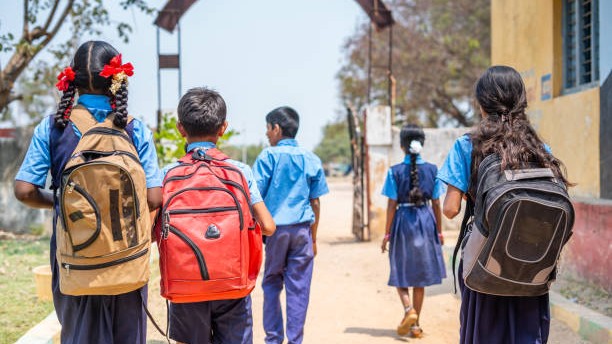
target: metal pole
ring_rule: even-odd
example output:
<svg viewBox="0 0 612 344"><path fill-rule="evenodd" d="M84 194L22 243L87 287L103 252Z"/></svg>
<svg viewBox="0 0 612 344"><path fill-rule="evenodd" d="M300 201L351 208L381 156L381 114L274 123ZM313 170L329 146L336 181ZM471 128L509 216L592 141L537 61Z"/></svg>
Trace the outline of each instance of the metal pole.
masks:
<svg viewBox="0 0 612 344"><path fill-rule="evenodd" d="M182 94L182 76L181 55L181 35L180 22L177 22L178 36L178 58L179 62L178 71L178 97L180 100L180 98Z"/></svg>
<svg viewBox="0 0 612 344"><path fill-rule="evenodd" d="M372 31L373 23L371 19L370 21L368 37L368 68L367 89L367 106L369 106L371 102L371 91L372 75L371 77L372 71Z"/></svg>
<svg viewBox="0 0 612 344"><path fill-rule="evenodd" d="M388 59L388 99L389 105L391 112L391 117L393 118L392 85L392 79L393 75L392 68L392 62L393 40L393 25L389 25L389 47L388 54L389 52Z"/></svg>
<svg viewBox="0 0 612 344"><path fill-rule="evenodd" d="M161 129L162 116L161 111L161 71L159 59L160 59L160 29L161 28L157 27L157 57L158 61L157 82L157 94L158 98L157 121L157 125L156 129L159 133Z"/></svg>

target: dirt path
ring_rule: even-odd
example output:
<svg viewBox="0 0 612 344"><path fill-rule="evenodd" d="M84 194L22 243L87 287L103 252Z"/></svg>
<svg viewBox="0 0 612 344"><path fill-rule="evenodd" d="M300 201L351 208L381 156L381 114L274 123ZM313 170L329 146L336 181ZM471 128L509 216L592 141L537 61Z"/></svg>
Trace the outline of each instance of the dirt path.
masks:
<svg viewBox="0 0 612 344"><path fill-rule="evenodd" d="M318 238L319 251L315 264L310 304L305 332L305 344L366 343L395 343L399 342L430 344L458 343L459 337L459 299L453 295L451 278L445 279L442 285L426 288L426 295L421 318L421 324L425 334L422 340L398 336L394 330L404 314L394 288L388 287L387 282L389 272L388 255L381 254L378 241L359 243L355 241L350 233L352 205L352 191L349 181L335 181L330 183L331 193L322 198L322 215ZM263 298L259 279L257 287L253 293L254 343L263 343L262 308ZM582 343L576 334L558 322L553 321L549 343ZM160 320L165 310L158 293L157 280L151 284L151 305ZM160 338L149 325L150 343L159 343Z"/></svg>

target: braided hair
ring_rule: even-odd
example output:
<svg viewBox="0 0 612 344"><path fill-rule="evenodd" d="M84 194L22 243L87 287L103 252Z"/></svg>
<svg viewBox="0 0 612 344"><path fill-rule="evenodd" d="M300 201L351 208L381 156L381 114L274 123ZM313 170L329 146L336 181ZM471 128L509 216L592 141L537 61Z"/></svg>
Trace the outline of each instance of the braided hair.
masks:
<svg viewBox="0 0 612 344"><path fill-rule="evenodd" d="M409 193L409 202L419 206L424 203L424 197L419 185L419 175L417 165L417 158L420 152L420 147L424 144L425 136L423 129L419 126L414 124L408 124L403 126L400 132L400 144L406 154L410 154L410 159L411 163L410 170L410 181L411 189ZM415 145L413 141L420 143L420 145Z"/></svg>
<svg viewBox="0 0 612 344"><path fill-rule="evenodd" d="M77 50L71 63L71 67L75 74L74 78L63 93L56 112L54 116L56 126L63 129L68 123L77 89L80 94L92 93L109 96L115 117L113 123L120 128L124 128L127 124L127 101L128 97L127 84L124 80L119 89L114 96L110 91L110 87L113 79L99 76L105 65L109 63L111 59L119 54L117 50L109 44L103 41L89 41L82 44Z"/></svg>

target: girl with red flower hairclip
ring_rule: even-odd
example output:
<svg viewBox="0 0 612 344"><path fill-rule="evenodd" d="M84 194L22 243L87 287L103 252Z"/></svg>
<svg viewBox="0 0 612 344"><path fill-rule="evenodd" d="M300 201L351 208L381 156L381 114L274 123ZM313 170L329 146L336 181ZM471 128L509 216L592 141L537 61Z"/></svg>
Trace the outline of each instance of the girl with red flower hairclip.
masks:
<svg viewBox="0 0 612 344"><path fill-rule="evenodd" d="M58 74L56 88L63 93L55 114L44 118L36 128L29 148L16 178L14 193L18 200L34 208L54 208L53 230L51 241L52 288L55 310L62 326L61 343L130 343L145 344L147 317L143 307L147 299L150 232L149 211L154 211L161 203L161 175L151 131L139 120L127 116L127 78L133 75L133 66L129 63L123 63L119 52L105 41L89 41L78 47L70 66ZM46 176L51 171L53 193L45 190ZM103 287L91 286L103 280Z"/></svg>

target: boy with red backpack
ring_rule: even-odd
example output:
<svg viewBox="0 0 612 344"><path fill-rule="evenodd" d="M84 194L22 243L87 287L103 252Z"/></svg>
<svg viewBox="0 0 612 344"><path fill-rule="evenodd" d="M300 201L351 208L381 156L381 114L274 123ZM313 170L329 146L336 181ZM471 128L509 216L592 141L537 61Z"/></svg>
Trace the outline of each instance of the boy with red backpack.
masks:
<svg viewBox="0 0 612 344"><path fill-rule="evenodd" d="M227 128L226 105L222 97L215 91L205 88L193 88L182 97L178 106L178 130L187 140L187 155L164 169L165 175L162 194L162 209L156 225L156 235L160 252L161 294L170 301L168 336L180 343L231 343L241 344L253 342L251 300L249 295L255 284L261 263L262 249L261 234L272 235L275 230L275 224L262 199L250 168L246 165L230 159L216 148L216 144Z"/></svg>

